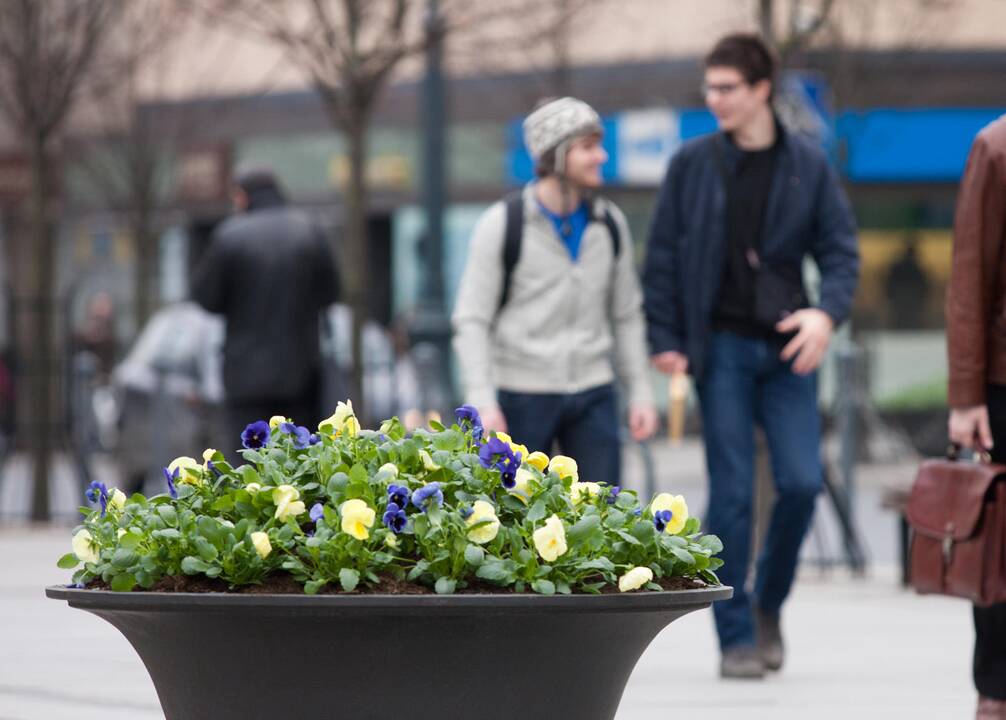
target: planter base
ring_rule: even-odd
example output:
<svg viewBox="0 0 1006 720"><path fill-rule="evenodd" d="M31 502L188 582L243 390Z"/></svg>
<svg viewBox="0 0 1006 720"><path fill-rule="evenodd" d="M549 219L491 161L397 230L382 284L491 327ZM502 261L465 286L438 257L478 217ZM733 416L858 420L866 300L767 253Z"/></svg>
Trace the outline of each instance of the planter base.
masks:
<svg viewBox="0 0 1006 720"><path fill-rule="evenodd" d="M122 632L136 650L150 673L167 720L243 720L273 717L309 717L353 720L448 719L476 717L482 720L610 720L615 715L624 687L640 655L662 628L679 617L733 595L730 587L593 596L485 595L347 595L325 596L160 593L125 593L50 587L45 594L104 618Z"/></svg>

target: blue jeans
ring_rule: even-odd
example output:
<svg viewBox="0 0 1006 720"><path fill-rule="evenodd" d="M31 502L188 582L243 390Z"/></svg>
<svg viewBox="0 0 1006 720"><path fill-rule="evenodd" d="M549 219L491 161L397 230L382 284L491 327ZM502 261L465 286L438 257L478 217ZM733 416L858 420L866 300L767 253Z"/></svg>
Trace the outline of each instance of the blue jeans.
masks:
<svg viewBox="0 0 1006 720"><path fill-rule="evenodd" d="M753 604L768 615L777 615L791 588L802 543L811 522L817 496L824 482L820 455L820 417L818 413L816 375L798 376L779 358L780 346L774 342L715 332L710 343L707 368L698 389L703 418L703 430L710 484L706 531L723 540L721 582L734 587L733 599L713 604L721 649L755 644ZM752 504L755 473L754 424L759 423L765 431L777 495L760 558L757 563L753 599L746 590L752 531Z"/></svg>
<svg viewBox="0 0 1006 720"><path fill-rule="evenodd" d="M576 393L566 394L527 393L499 390L497 394L499 403L508 425L508 432L515 442L526 446L530 452L539 451L551 455L553 443L557 442L561 452L577 461L580 480L620 485L620 455L619 422L615 389L612 383Z"/></svg>

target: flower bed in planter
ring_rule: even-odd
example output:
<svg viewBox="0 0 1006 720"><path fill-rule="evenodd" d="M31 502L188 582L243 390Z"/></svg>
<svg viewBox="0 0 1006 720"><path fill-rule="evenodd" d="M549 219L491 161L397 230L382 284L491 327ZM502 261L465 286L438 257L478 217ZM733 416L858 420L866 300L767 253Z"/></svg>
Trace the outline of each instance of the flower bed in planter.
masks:
<svg viewBox="0 0 1006 720"><path fill-rule="evenodd" d="M717 581L719 539L702 534L683 497L664 493L643 504L630 490L580 480L574 459L531 452L502 433L485 433L473 407L459 407L457 423L448 428L436 424L408 435L395 418L376 431L361 430L349 403L344 403L313 432L282 417L250 424L242 435L244 465L231 467L221 453L207 449L201 462L181 457L165 469L166 493L148 499L92 483L84 520L59 566L77 568L71 588L49 588L46 594L106 618L126 635L148 667L168 718L234 717L307 712L335 696L343 708L327 716L352 718L417 717L612 717L631 669L650 640L672 619L732 594ZM388 707L373 705L383 695Z"/></svg>

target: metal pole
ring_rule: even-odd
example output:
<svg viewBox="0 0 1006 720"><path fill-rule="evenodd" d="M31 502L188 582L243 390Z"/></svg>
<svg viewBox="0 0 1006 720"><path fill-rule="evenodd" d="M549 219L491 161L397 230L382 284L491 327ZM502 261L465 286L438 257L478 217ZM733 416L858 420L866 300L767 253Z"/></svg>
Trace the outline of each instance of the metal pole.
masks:
<svg viewBox="0 0 1006 720"><path fill-rule="evenodd" d="M424 238L425 262L422 291L412 332L413 344L427 343L435 349L436 356L430 367L430 374L420 378L421 384L432 383L443 392L432 391L429 397L452 398L448 365L450 328L446 314L443 272L443 218L446 190L444 162L446 117L444 85L442 69L442 48L445 27L439 8L438 0L428 0L425 27L427 40L426 53L426 72L423 84L422 109L423 139L423 202L426 218L426 230ZM449 411L448 407L428 407L424 410Z"/></svg>

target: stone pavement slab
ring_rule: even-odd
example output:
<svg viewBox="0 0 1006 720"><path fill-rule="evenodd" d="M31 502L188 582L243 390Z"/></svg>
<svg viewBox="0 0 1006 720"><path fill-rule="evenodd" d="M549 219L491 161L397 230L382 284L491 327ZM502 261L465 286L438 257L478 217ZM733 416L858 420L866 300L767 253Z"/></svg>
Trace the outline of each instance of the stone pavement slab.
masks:
<svg viewBox="0 0 1006 720"><path fill-rule="evenodd" d="M877 569L866 579L851 579L842 572L805 572L783 619L790 650L785 671L762 682L723 682L716 675L718 660L709 611L689 615L664 630L640 659L627 688L616 720L685 717L722 720L743 718L785 720L912 717L922 719L968 718L973 712L974 696L969 676L973 634L968 604L950 599L917 597L896 587L894 568ZM43 597L44 585L67 582L70 574L55 567L55 560L69 549L69 527L32 528L0 525L0 554L6 565L0 580L0 720L44 720L153 719L162 717L153 686L135 652L117 631L99 618ZM302 715L292 708L290 718L324 719L316 708L304 708Z"/></svg>

